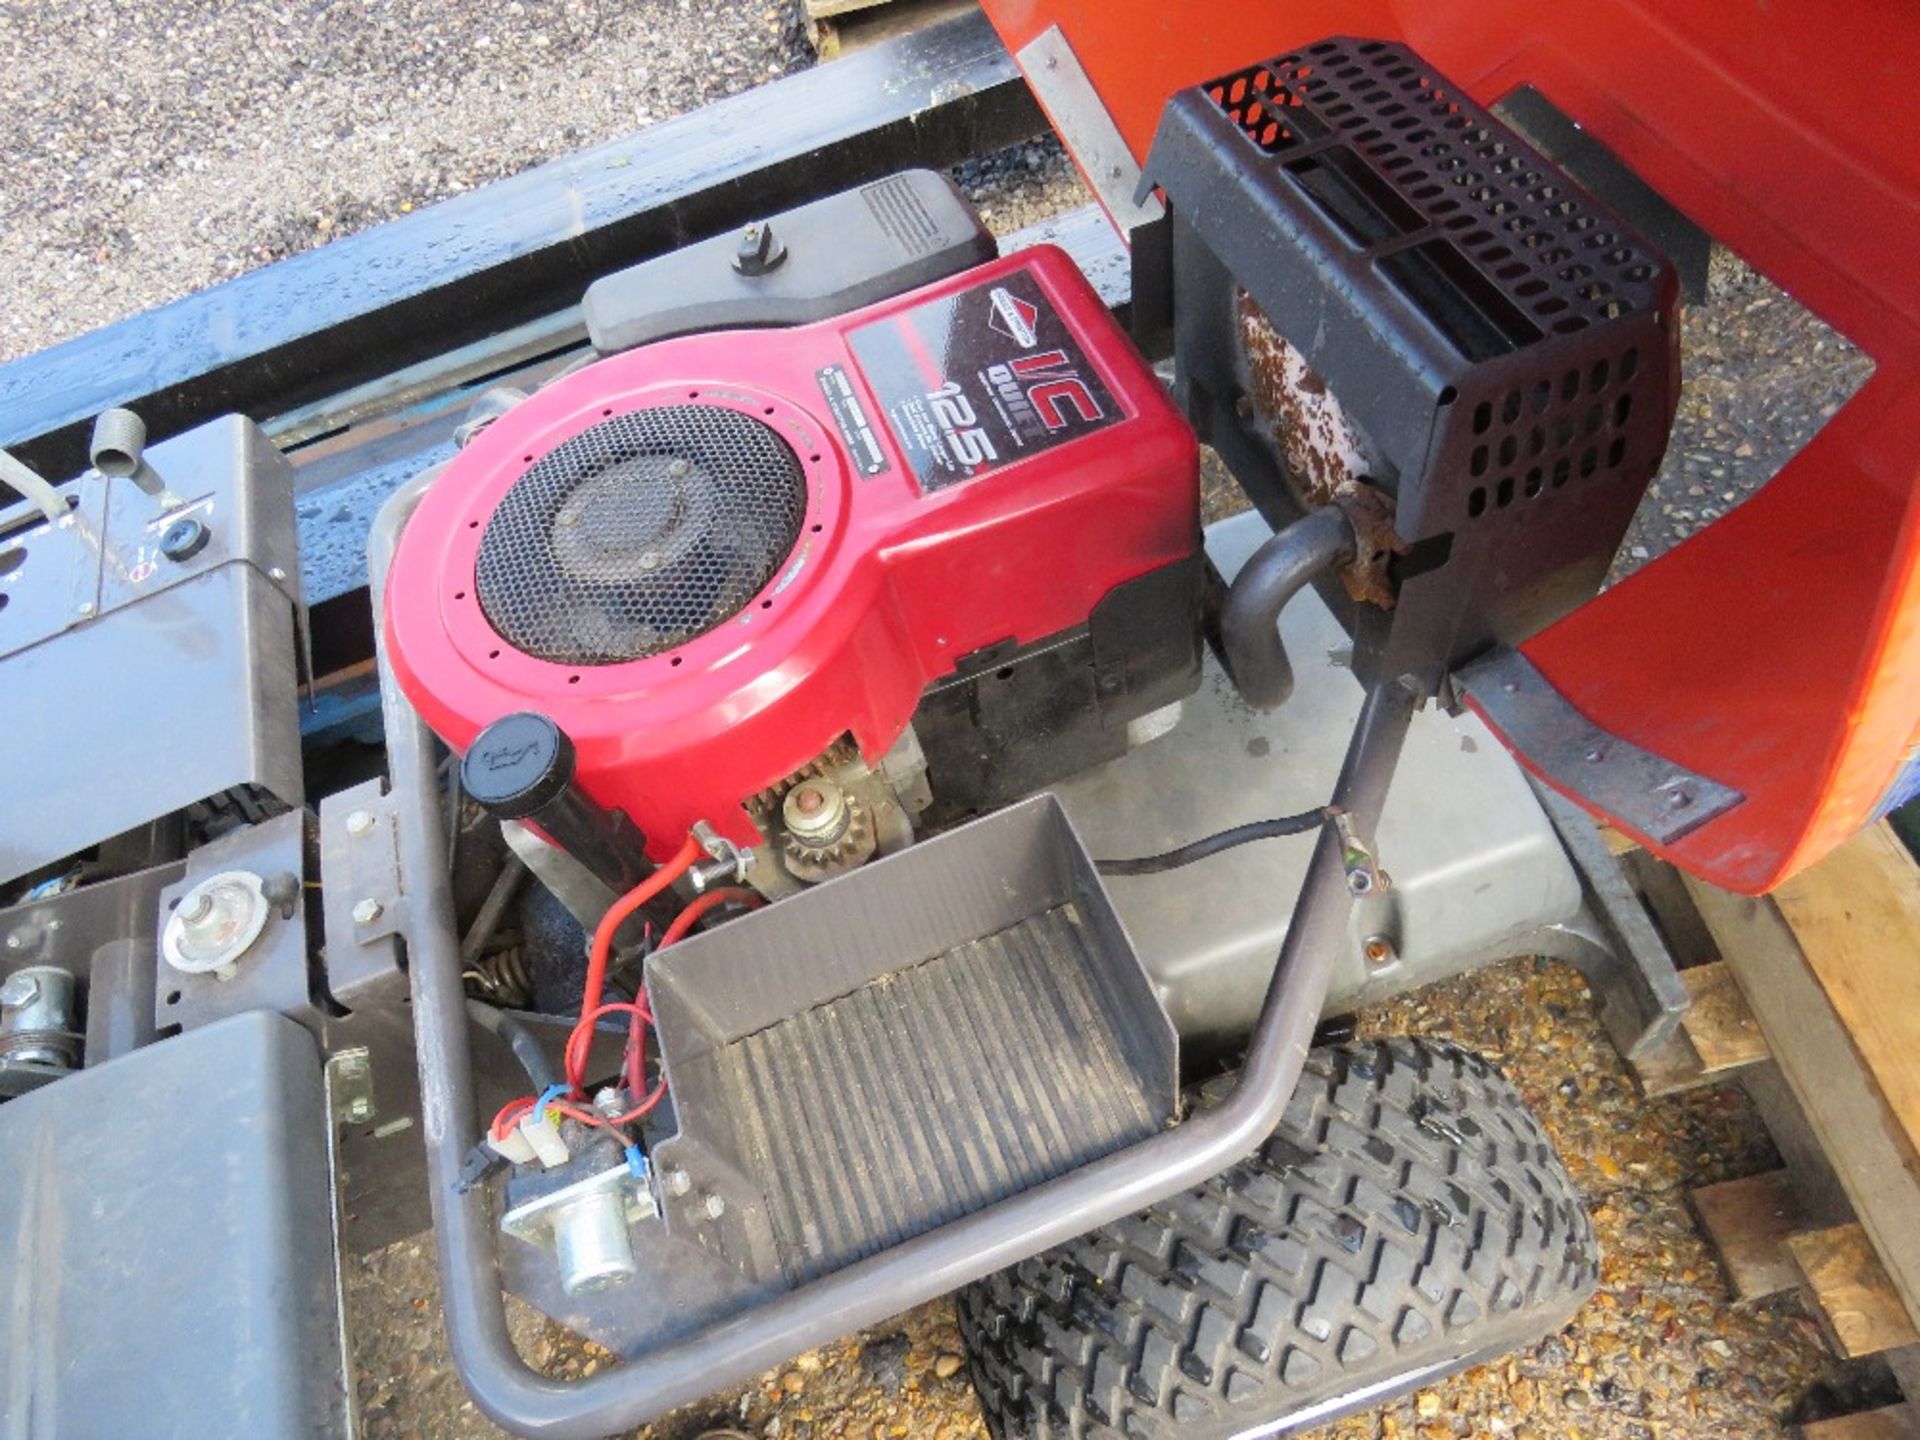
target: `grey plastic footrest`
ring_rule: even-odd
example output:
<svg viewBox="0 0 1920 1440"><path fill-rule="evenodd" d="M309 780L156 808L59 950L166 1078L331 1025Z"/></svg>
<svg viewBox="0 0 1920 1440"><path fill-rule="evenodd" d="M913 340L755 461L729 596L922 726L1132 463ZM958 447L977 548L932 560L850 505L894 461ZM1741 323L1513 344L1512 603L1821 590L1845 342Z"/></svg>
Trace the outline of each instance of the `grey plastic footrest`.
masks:
<svg viewBox="0 0 1920 1440"><path fill-rule="evenodd" d="M750 1269L798 1284L1155 1133L1173 1114L1176 1063L1174 1035L1057 801L1043 796L781 904L778 917L754 916L662 955L649 978L682 1132L658 1150L663 1169L685 1173L669 1224Z"/></svg>

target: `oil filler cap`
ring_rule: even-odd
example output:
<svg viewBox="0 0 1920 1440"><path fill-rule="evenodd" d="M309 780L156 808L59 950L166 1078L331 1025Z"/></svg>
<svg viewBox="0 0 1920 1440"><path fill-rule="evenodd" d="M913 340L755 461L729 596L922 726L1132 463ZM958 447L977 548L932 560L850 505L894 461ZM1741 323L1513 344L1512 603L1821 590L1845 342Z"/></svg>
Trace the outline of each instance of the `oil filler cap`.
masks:
<svg viewBox="0 0 1920 1440"><path fill-rule="evenodd" d="M508 819L526 818L540 811L563 794L571 782L575 767L574 744L553 720L535 712L518 712L498 719L484 728L469 747L461 766L462 782L469 796L495 816Z"/></svg>

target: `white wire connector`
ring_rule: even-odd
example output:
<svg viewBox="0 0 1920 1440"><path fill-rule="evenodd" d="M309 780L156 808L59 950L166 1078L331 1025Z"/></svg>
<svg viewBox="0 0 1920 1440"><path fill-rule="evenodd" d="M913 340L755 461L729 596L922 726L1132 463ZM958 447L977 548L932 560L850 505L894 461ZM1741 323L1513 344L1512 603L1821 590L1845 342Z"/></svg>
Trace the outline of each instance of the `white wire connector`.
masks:
<svg viewBox="0 0 1920 1440"><path fill-rule="evenodd" d="M521 1165L531 1163L537 1156L531 1141L516 1126L503 1138L487 1133L486 1143L490 1149L512 1164Z"/></svg>
<svg viewBox="0 0 1920 1440"><path fill-rule="evenodd" d="M564 1164L571 1158L570 1152L557 1127L549 1116L546 1105L538 1106L518 1123L515 1133L525 1138L533 1154L544 1168L551 1169Z"/></svg>

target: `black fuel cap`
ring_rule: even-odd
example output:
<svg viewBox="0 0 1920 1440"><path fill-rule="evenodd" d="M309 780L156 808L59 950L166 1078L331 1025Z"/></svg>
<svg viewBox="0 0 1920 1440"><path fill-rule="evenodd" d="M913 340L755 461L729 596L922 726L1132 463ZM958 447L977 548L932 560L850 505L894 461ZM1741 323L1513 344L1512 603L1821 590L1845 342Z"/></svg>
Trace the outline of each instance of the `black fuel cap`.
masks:
<svg viewBox="0 0 1920 1440"><path fill-rule="evenodd" d="M468 795L497 817L512 819L524 818L539 811L566 790L574 775L575 751L569 737L547 716L532 712L519 712L500 718L483 729L470 746L461 765L462 782Z"/></svg>

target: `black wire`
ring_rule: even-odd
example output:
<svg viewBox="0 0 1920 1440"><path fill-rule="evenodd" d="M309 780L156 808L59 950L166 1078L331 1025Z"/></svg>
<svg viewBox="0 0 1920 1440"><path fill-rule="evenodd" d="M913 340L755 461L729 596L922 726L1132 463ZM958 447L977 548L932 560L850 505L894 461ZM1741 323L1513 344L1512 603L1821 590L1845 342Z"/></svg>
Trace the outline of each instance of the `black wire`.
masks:
<svg viewBox="0 0 1920 1440"><path fill-rule="evenodd" d="M1263 839L1307 833L1318 829L1329 817L1329 809L1323 807L1293 815L1253 822L1225 830L1165 853L1139 858L1094 861L1099 874L1110 877L1136 876L1160 873L1202 860L1234 847Z"/></svg>
<svg viewBox="0 0 1920 1440"><path fill-rule="evenodd" d="M477 1023L505 1040L526 1071L530 1081L536 1090L543 1092L559 1082L559 1077L539 1040L530 1027L514 1015L497 1007L469 998L466 1003L469 1015Z"/></svg>

